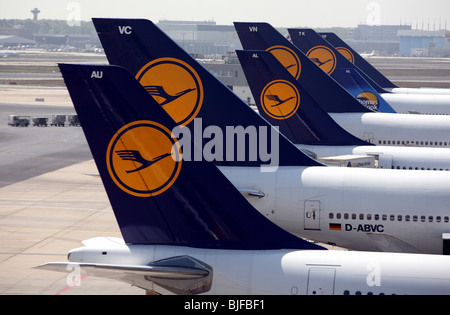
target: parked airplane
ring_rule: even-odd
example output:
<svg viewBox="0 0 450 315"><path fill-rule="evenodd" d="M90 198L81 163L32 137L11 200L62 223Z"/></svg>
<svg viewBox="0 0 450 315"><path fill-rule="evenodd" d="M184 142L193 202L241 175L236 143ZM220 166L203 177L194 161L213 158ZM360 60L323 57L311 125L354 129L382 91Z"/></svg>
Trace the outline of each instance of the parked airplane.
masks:
<svg viewBox="0 0 450 315"><path fill-rule="evenodd" d="M339 244L355 249L386 250L382 242L394 239L403 245L394 249L400 251L421 251L429 253L443 253L443 233L449 232L445 219L450 198L450 179L445 172L360 169L332 167L326 167L304 155L280 133L279 138L279 150L263 137L255 138L248 143L254 144L262 142L259 146L276 148L271 153L279 152L279 167L274 172L260 172L260 165L266 163L261 157L252 161L247 153L242 160L217 159L218 154L206 159L220 165L220 169L241 192L247 196L258 210L281 226L298 235L307 235L310 239ZM222 130L235 128L241 126L259 131L270 127L269 123L251 109L229 89L199 64L150 21L131 19L93 19L109 61L121 63L142 83L142 68L148 72L149 65L161 66L144 86L153 85L172 70L175 74L170 81L161 83L166 91L183 91L191 87L188 83L194 78L203 92L203 103L196 117L202 117L205 134L204 141L211 140L203 146L203 154L222 142L218 136ZM386 223L375 232L377 239L368 237L369 230L354 230L341 233L329 229L329 215L333 212L333 224L351 224L343 214L358 215L359 224L367 224L362 221L368 214L372 219L376 214L383 215L420 216L427 215L441 220L429 226L426 235L414 233L414 229L424 228L424 226L404 226L405 220ZM186 76L177 69L177 64L189 69L190 75ZM194 122L185 126L193 130L201 130L202 126L196 126ZM128 26L129 35L120 34L121 26ZM184 101L177 110L181 110L190 103ZM161 67L170 60L170 67ZM308 66L302 62L302 70ZM183 147L185 158L188 154ZM337 213L342 213L337 220ZM158 103L164 102L158 98ZM167 104L162 107L167 110Z"/></svg>
<svg viewBox="0 0 450 315"><path fill-rule="evenodd" d="M361 53L360 56L364 58L368 58L372 56L374 56L375 51L373 49L371 53Z"/></svg>
<svg viewBox="0 0 450 315"><path fill-rule="evenodd" d="M410 112L414 113L431 114L450 114L450 95L419 95L391 93L382 88L365 73L335 49L329 42L324 39L312 29L288 29L293 44L297 47L312 60L323 70L328 74L337 80L335 69L344 68L356 69L358 72L383 99L397 112L406 113ZM317 63L317 60L328 61L324 64Z"/></svg>
<svg viewBox="0 0 450 315"><path fill-rule="evenodd" d="M450 115L422 115L374 112L371 108L365 107L346 91L339 84L323 71L311 60L270 25L266 23L235 23L235 27L239 36L244 49L255 50L266 50L271 52L285 67L289 67L289 72L298 80L300 84L330 115L340 126L355 136L366 141L379 145L450 147Z"/></svg>
<svg viewBox="0 0 450 315"><path fill-rule="evenodd" d="M450 256L432 255L338 251L328 251L319 246L293 236L273 224L254 209L212 163L204 161L185 161L176 140L170 133L178 125L123 68L109 66L59 65L77 112L124 239L96 238L85 241L83 247L69 251L68 262L54 262L39 266L40 269L66 272L77 265L81 273L126 282L154 293L200 294L379 294L450 294ZM173 156L130 175L123 172L138 165L118 158L115 152L123 147L138 150L150 158L169 151ZM151 190L151 194L143 197L144 190Z"/></svg>
<svg viewBox="0 0 450 315"><path fill-rule="evenodd" d="M271 53L264 51L247 51L236 51L257 105L260 114L274 126L279 126L281 133L300 148L315 153L320 158L341 155L374 155L378 161L378 167L383 168L421 170L450 170L450 148L428 148L373 145L356 138L340 127L300 85L288 71Z"/></svg>
<svg viewBox="0 0 450 315"><path fill-rule="evenodd" d="M450 94L450 89L440 88L403 88L399 87L387 78L367 61L359 56L352 48L334 33L329 32L319 33L319 34L338 50L342 54L359 68L380 86L388 92L403 94L442 94L446 95Z"/></svg>

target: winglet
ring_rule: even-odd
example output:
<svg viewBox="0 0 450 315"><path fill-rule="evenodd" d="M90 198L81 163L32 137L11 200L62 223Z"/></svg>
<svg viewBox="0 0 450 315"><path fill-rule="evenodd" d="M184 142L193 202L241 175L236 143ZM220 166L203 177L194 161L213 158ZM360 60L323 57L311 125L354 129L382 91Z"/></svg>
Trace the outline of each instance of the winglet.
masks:
<svg viewBox="0 0 450 315"><path fill-rule="evenodd" d="M115 66L90 66L61 64L60 69L67 86L123 236L126 243L135 244L157 244L212 248L235 249L274 249L287 248L310 249L323 249L321 247L296 237L283 230L267 219L249 204L246 200L218 169L212 163L204 161L185 161L179 143L171 131L178 126L175 122L130 74L125 69ZM134 155L134 161L124 160L116 153L121 150L138 151L142 154L139 159ZM154 164L131 173L125 172L141 167L144 159L148 161L170 152L172 157L166 157ZM196 146L195 142L191 140L190 145Z"/></svg>

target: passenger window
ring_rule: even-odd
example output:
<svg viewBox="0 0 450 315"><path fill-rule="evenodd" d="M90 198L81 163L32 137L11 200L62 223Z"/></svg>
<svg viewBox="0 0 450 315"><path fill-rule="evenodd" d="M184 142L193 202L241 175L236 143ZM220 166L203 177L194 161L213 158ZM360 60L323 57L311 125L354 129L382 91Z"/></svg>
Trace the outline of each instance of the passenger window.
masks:
<svg viewBox="0 0 450 315"><path fill-rule="evenodd" d="M337 213L336 217L337 215L337 219L341 219L341 213Z"/></svg>
<svg viewBox="0 0 450 315"><path fill-rule="evenodd" d="M416 222L418 221L418 216L416 215L413 216L413 221Z"/></svg>
<svg viewBox="0 0 450 315"><path fill-rule="evenodd" d="M447 223L449 222L449 217L447 216L444 217L444 222Z"/></svg>
<svg viewBox="0 0 450 315"><path fill-rule="evenodd" d="M433 216L429 216L429 219L428 217L429 222L433 222Z"/></svg>
<svg viewBox="0 0 450 315"><path fill-rule="evenodd" d="M367 220L371 220L372 219L372 215L371 214L367 214Z"/></svg>
<svg viewBox="0 0 450 315"><path fill-rule="evenodd" d="M425 216L421 216L421 222L425 222L426 219Z"/></svg>
<svg viewBox="0 0 450 315"><path fill-rule="evenodd" d="M397 219L398 221L402 221L402 215L398 215Z"/></svg>
<svg viewBox="0 0 450 315"><path fill-rule="evenodd" d="M333 213L329 213L329 219L333 219L334 218L334 214Z"/></svg>
<svg viewBox="0 0 450 315"><path fill-rule="evenodd" d="M375 214L374 218L377 222L379 219L379 214Z"/></svg>
<svg viewBox="0 0 450 315"><path fill-rule="evenodd" d="M356 220L356 215L354 212L352 215L352 219L355 220Z"/></svg>
<svg viewBox="0 0 450 315"><path fill-rule="evenodd" d="M436 222L441 222L441 217L439 216L436 217Z"/></svg>
<svg viewBox="0 0 450 315"><path fill-rule="evenodd" d="M390 215L390 221L394 221L395 220L395 216L394 215Z"/></svg>
<svg viewBox="0 0 450 315"><path fill-rule="evenodd" d="M344 219L347 219L345 220L349 219L349 214L347 213L344 214Z"/></svg>
<svg viewBox="0 0 450 315"><path fill-rule="evenodd" d="M382 220L385 221L387 220L387 215L385 214L382 215Z"/></svg>
<svg viewBox="0 0 450 315"><path fill-rule="evenodd" d="M410 220L410 215L406 215L405 217L405 221L409 222Z"/></svg>
<svg viewBox="0 0 450 315"><path fill-rule="evenodd" d="M360 220L364 220L364 214L360 214L359 217Z"/></svg>

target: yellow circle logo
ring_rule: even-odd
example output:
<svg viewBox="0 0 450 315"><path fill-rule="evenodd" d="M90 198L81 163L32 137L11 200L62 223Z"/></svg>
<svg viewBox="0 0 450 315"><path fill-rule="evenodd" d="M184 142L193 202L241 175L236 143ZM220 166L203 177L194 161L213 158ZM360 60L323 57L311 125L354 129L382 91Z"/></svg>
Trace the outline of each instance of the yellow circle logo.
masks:
<svg viewBox="0 0 450 315"><path fill-rule="evenodd" d="M180 147L178 141L172 137L171 131L162 125L158 123L150 121L136 121L122 127L113 137L109 144L106 157L108 170L111 177L118 187L127 193L139 197L148 197L160 194L169 188L174 183L178 176L181 169L182 160Z"/></svg>
<svg viewBox="0 0 450 315"><path fill-rule="evenodd" d="M362 92L356 96L356 98L361 104L367 108L372 109L370 110L378 111L379 105L379 100L377 96L371 92Z"/></svg>
<svg viewBox="0 0 450 315"><path fill-rule="evenodd" d="M333 73L336 67L336 57L334 53L328 47L322 46L317 46L312 48L308 51L306 55L314 62L324 71L328 74L329 74Z"/></svg>
<svg viewBox="0 0 450 315"><path fill-rule="evenodd" d="M179 125L187 125L196 117L202 106L204 93L202 83L196 71L188 64L180 60L173 58L160 58L148 63L137 73L136 78L147 91L166 111Z"/></svg>
<svg viewBox="0 0 450 315"><path fill-rule="evenodd" d="M354 64L355 61L353 53L348 49L344 47L336 47L337 52L338 51L347 59L352 63Z"/></svg>
<svg viewBox="0 0 450 315"><path fill-rule="evenodd" d="M300 95L298 91L294 85L287 81L281 80L275 80L266 85L263 90L261 96L261 100L262 107L265 113L271 117L279 120L288 118L295 114L299 107L300 103Z"/></svg>
<svg viewBox="0 0 450 315"><path fill-rule="evenodd" d="M274 46L265 50L271 52L276 58L291 74L297 81L300 76L301 72L301 63L298 57L293 50L284 46Z"/></svg>

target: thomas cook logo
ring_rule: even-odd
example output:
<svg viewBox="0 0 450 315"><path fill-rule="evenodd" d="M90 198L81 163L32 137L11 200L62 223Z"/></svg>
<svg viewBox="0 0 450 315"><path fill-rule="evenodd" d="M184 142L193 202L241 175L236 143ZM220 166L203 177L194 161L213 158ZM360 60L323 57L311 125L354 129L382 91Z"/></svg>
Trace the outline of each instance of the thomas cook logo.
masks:
<svg viewBox="0 0 450 315"><path fill-rule="evenodd" d="M170 188L177 178L181 169L182 160L180 147L176 139L172 138L172 132L162 125L151 121L136 121L122 127L113 137L110 142L107 151L107 167L111 177L118 187L127 193L139 197L146 197L155 196Z"/></svg>
<svg viewBox="0 0 450 315"><path fill-rule="evenodd" d="M343 47L336 47L337 52L338 51L347 59L353 64L354 64L355 60L353 53L347 48Z"/></svg>
<svg viewBox="0 0 450 315"><path fill-rule="evenodd" d="M292 49L288 48L284 46L274 46L267 49L266 51L271 52L276 58L291 74L296 80L300 77L301 71L301 64L299 59Z"/></svg>
<svg viewBox="0 0 450 315"><path fill-rule="evenodd" d="M150 62L141 69L135 77L140 83L179 125L187 125L196 117L202 106L204 93L202 83L196 71L188 64L180 60L173 58L161 58Z"/></svg>
<svg viewBox="0 0 450 315"><path fill-rule="evenodd" d="M372 109L370 110L378 111L379 105L379 100L377 96L371 92L362 92L356 96L356 98L361 104L367 108Z"/></svg>
<svg viewBox="0 0 450 315"><path fill-rule="evenodd" d="M332 74L334 71L336 67L337 60L335 55L332 50L327 47L323 46L317 46L312 48L308 51L306 55L314 62L324 71L328 74Z"/></svg>
<svg viewBox="0 0 450 315"><path fill-rule="evenodd" d="M286 119L290 117L295 114L299 107L300 103L300 95L298 91L294 85L287 81L281 80L275 80L266 85L263 90L261 94L261 101L262 107L265 113L271 117L277 119Z"/></svg>

